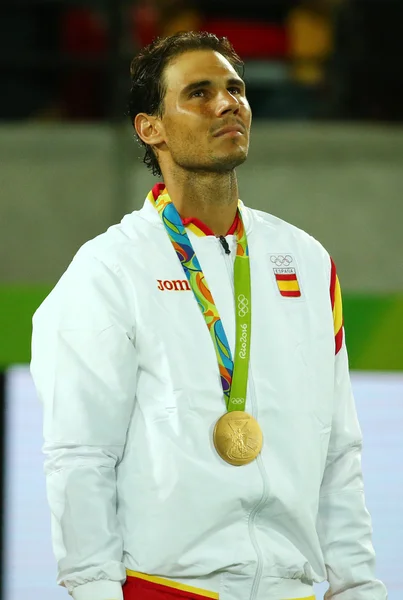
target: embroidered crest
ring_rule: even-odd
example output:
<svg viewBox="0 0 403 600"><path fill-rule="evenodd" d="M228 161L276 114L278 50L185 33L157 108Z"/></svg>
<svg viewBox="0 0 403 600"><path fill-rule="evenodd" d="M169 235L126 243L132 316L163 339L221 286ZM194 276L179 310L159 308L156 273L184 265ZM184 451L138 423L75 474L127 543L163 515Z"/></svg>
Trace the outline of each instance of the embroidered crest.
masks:
<svg viewBox="0 0 403 600"><path fill-rule="evenodd" d="M281 254L277 255L271 255L270 260L273 265L273 270L279 292L284 297L300 297L301 293L294 261L292 256L288 254Z"/></svg>

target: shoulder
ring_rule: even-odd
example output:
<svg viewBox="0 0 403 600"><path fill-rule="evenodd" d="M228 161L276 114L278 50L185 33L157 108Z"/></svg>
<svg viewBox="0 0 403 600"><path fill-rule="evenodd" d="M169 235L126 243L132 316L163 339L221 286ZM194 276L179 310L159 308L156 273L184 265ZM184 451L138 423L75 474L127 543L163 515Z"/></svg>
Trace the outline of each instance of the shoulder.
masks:
<svg viewBox="0 0 403 600"><path fill-rule="evenodd" d="M284 251L293 250L302 258L322 260L330 271L331 260L328 252L320 242L310 234L294 225L282 219L264 211L248 208L250 212L259 236L267 239L268 244L273 237L279 247L279 251Z"/></svg>
<svg viewBox="0 0 403 600"><path fill-rule="evenodd" d="M124 216L121 222L110 226L106 231L91 239L84 243L78 250L73 259L71 264L78 263L84 265L90 262L98 262L103 264L107 268L117 272L121 263L123 257L129 253L135 252L143 245L145 240L149 237L148 229L151 225L141 217L141 211L135 211Z"/></svg>
<svg viewBox="0 0 403 600"><path fill-rule="evenodd" d="M34 320L38 322L40 315L45 319L49 319L51 314L58 316L61 312L70 314L73 313L86 315L87 322L89 313L94 315L101 305L111 307L122 312L130 305L129 291L122 267L128 261L127 257L134 254L139 254L140 243L139 236L142 230L137 213L132 213L125 216L119 224L113 225L101 234L85 242L78 250L49 294L35 313Z"/></svg>

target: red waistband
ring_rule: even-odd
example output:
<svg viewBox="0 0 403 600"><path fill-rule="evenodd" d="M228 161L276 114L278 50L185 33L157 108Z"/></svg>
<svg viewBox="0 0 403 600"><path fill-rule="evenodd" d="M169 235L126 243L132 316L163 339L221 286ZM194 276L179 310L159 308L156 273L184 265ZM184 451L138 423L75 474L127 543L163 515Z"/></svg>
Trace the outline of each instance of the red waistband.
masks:
<svg viewBox="0 0 403 600"><path fill-rule="evenodd" d="M218 600L220 594L196 587L189 586L156 576L152 576L127 570L127 579L123 587L123 592L124 600ZM307 597L295 599L296 600L315 600L315 595Z"/></svg>
<svg viewBox="0 0 403 600"><path fill-rule="evenodd" d="M124 600L196 600L218 600L218 594L213 592L181 584L157 577L136 573L136 577L128 574L126 582L123 586L123 592Z"/></svg>

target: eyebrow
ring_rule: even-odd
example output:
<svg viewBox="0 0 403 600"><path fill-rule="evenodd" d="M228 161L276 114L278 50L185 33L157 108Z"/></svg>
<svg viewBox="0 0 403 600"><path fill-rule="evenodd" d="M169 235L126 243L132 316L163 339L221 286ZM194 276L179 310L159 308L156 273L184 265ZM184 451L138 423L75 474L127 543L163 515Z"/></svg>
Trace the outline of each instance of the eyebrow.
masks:
<svg viewBox="0 0 403 600"><path fill-rule="evenodd" d="M189 84L183 88L181 94L186 95L197 89L205 87L211 87L214 83L210 80L199 80L201 81L194 82ZM227 80L227 85L233 85L240 86L243 90L245 87L245 82L240 78L236 78L234 77Z"/></svg>

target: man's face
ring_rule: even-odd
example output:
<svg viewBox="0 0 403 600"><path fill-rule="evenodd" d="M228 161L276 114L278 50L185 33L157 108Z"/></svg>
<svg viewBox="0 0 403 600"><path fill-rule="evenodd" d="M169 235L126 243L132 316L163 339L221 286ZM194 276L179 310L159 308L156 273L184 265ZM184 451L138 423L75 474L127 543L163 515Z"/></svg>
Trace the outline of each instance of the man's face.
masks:
<svg viewBox="0 0 403 600"><path fill-rule="evenodd" d="M219 53L208 50L187 52L175 58L169 63L164 72L166 92L161 120L163 127L164 143L158 155L162 169L168 168L171 162L187 170L214 172L228 172L244 162L248 152L251 117L251 111L245 95L244 83L229 62Z"/></svg>

